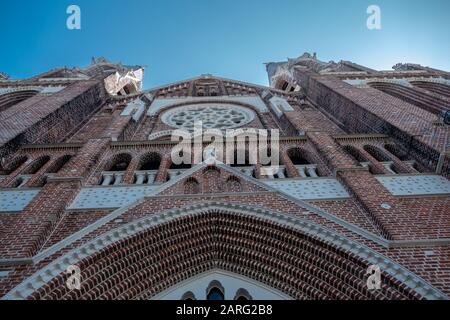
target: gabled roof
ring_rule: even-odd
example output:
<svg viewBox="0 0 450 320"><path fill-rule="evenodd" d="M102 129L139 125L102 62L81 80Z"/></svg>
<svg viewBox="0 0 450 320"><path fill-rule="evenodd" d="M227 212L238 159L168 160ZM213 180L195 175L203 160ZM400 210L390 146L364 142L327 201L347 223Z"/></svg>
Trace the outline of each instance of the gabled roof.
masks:
<svg viewBox="0 0 450 320"><path fill-rule="evenodd" d="M202 75L171 83L152 88L142 91L142 93L150 93L154 91L181 84L188 82L194 82L198 80L207 79L211 79L221 81L232 82L237 84L251 87L263 90L270 90L274 92L278 92L286 95L286 92L272 88L269 86L260 85L238 80L231 79L212 75L210 74L204 74Z"/></svg>

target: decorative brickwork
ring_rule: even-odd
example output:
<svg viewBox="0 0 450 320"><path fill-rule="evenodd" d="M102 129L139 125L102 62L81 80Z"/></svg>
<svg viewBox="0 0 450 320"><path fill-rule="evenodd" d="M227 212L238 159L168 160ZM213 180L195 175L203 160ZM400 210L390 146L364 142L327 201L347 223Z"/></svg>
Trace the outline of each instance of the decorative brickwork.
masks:
<svg viewBox="0 0 450 320"><path fill-rule="evenodd" d="M450 83L448 73L415 65L398 65L393 72L376 71L352 62L321 62L316 55L306 54L284 63L269 63L267 67L271 88L207 75L140 92L143 68L110 63L98 58L87 68L60 68L26 80L3 79L0 83L0 248L0 297L7 299L153 299L182 283L203 274L219 271L238 275L294 299L448 299L450 292L450 181L450 155L444 150L449 130L436 116L449 101ZM256 152L248 150L250 143L223 142L224 158L214 163L175 163L170 155L178 141L170 141L174 129L190 127L196 118L205 121L204 127L222 130L231 128L278 129L280 138L276 147L258 145L279 158L279 171L264 175L268 166ZM66 285L66 267L76 265L81 268L82 290L70 290ZM367 269L375 265L381 269L381 290L369 290ZM241 287L232 296L250 298L253 293ZM235 146L244 150L244 163L230 163L238 158ZM223 287L219 281L210 281L207 292ZM185 291L180 297L193 298L193 292ZM197 159L192 149L185 158ZM435 174L438 163L442 164L440 174ZM211 143L202 141L203 150Z"/></svg>

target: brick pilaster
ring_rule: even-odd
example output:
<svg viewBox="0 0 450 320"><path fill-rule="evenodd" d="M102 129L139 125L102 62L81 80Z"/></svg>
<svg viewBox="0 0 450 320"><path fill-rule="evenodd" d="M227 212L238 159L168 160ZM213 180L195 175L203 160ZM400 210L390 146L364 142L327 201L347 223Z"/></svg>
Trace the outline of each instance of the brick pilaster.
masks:
<svg viewBox="0 0 450 320"><path fill-rule="evenodd" d="M324 132L319 132L307 132L306 134L309 140L314 146L314 147L318 152L321 157L329 167L331 169L342 169L355 167L356 164L354 160L348 155L345 152L328 133Z"/></svg>
<svg viewBox="0 0 450 320"><path fill-rule="evenodd" d="M172 163L170 156L169 154L162 159L155 182L166 182L168 173L168 171Z"/></svg>

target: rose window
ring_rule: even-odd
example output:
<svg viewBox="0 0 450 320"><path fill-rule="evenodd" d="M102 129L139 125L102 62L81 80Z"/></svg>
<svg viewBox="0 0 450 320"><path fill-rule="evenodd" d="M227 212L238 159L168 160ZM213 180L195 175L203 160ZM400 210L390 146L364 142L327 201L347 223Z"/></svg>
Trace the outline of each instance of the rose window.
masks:
<svg viewBox="0 0 450 320"><path fill-rule="evenodd" d="M180 107L170 110L163 114L162 119L163 122L171 126L176 128L192 130L194 127L194 123L201 121L203 128L208 129L212 128L219 129L237 128L250 123L255 118L255 114L249 109L233 105L215 104L200 104Z"/></svg>

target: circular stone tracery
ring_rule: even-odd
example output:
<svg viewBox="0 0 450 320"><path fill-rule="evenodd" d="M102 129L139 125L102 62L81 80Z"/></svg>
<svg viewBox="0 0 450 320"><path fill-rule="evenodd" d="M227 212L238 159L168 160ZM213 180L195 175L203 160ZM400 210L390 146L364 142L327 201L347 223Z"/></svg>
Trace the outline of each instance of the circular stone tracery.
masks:
<svg viewBox="0 0 450 320"><path fill-rule="evenodd" d="M222 104L198 104L196 105L192 105L180 107L165 112L162 116L161 120L165 123L173 127L183 129L193 130L195 122L201 121L203 128L210 129L214 128L219 129L226 129L240 127L249 123L254 120L255 114L250 110L246 108L234 105Z"/></svg>

